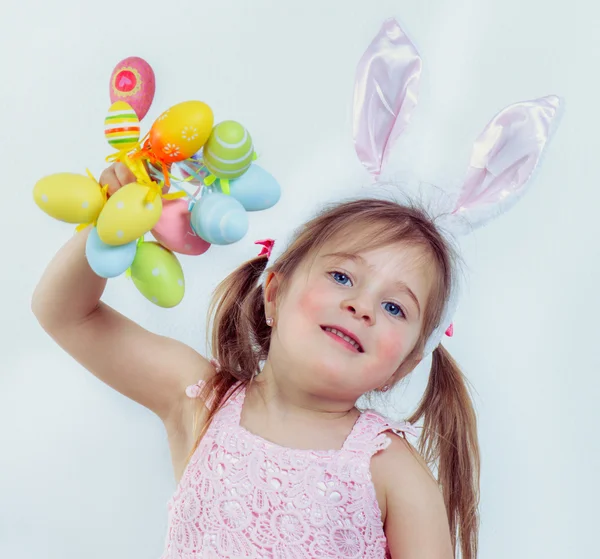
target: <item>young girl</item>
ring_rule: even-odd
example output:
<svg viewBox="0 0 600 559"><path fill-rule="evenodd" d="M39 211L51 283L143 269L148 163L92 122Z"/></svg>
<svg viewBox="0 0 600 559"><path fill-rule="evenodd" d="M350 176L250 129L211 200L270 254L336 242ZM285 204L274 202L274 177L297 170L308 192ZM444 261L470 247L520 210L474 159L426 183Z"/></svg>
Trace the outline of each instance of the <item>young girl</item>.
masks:
<svg viewBox="0 0 600 559"><path fill-rule="evenodd" d="M286 251L274 262L268 263L268 253L239 266L216 290L211 309L213 363L177 341L152 334L99 301L106 283L91 271L84 255L87 231L75 235L51 262L33 296L33 309L43 328L70 354L105 383L155 412L166 426L178 486L169 504L169 524L164 558L339 558L450 559L460 547L463 559L474 559L477 553L479 457L474 410L459 368L441 344L434 349L430 378L422 402L406 423L395 423L373 411L357 409L356 402L362 395L387 390L406 377L425 356L426 343L439 324L455 278L456 254L424 211L385 200L366 199L337 204L304 225ZM109 185L111 193L135 179L123 165L117 163L105 171L100 182ZM422 417L425 423L419 444L424 460L405 438ZM437 464L437 482L427 465Z"/></svg>

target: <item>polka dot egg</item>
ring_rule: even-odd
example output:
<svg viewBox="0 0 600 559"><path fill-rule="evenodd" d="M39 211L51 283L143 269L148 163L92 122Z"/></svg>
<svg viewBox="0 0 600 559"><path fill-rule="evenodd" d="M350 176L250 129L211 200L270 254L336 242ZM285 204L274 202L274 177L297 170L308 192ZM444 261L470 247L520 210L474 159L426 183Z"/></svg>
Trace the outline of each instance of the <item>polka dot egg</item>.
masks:
<svg viewBox="0 0 600 559"><path fill-rule="evenodd" d="M124 245L139 238L154 227L160 218L162 210L162 199L158 195L150 202L146 199L150 190L148 186L144 186L137 183L131 183L121 188L109 198L98 218L97 225L98 236L103 242L109 245Z"/></svg>
<svg viewBox="0 0 600 559"><path fill-rule="evenodd" d="M134 259L136 252L136 240L124 245L116 246L108 245L102 242L98 236L97 230L94 226L90 231L87 239L85 252L87 260L92 270L99 276L105 278L111 278L119 276L127 270L131 265Z"/></svg>
<svg viewBox="0 0 600 559"><path fill-rule="evenodd" d="M133 108L127 103L123 101L116 101L110 108L107 116L105 120L105 136L109 144L116 149L120 150L134 147L139 140L140 136L140 122Z"/></svg>
<svg viewBox="0 0 600 559"><path fill-rule="evenodd" d="M183 298L185 291L185 282L182 268L177 258L172 252L155 242L143 242L138 247L131 269L131 276L134 284L141 294L156 305L165 308L170 308L179 304Z"/></svg>
<svg viewBox="0 0 600 559"><path fill-rule="evenodd" d="M34 201L44 212L55 219L69 223L90 223L96 220L105 203L100 186L97 182L88 176L72 173L57 173L43 178L36 183L33 190Z"/></svg>
<svg viewBox="0 0 600 559"><path fill-rule="evenodd" d="M208 170L215 176L221 179L234 179L239 177L247 171L253 161L254 149L251 136L242 125L234 121L225 121L215 126L203 150L203 161Z"/></svg>

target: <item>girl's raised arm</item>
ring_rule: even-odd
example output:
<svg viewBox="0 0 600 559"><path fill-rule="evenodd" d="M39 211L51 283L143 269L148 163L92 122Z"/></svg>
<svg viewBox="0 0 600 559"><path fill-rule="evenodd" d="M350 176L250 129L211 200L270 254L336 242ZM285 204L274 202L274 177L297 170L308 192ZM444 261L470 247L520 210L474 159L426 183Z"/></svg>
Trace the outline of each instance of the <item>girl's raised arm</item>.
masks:
<svg viewBox="0 0 600 559"><path fill-rule="evenodd" d="M207 379L214 370L211 364L191 347L169 338L153 334L100 301L107 282L92 271L85 256L85 248L89 228L77 234L64 245L50 263L37 286L32 299L32 309L40 324L59 345L98 378L121 393L153 411L164 421L168 421L179 407L176 402L185 397L185 387L202 379ZM109 185L109 191L113 192L136 179L124 165L116 164L105 170L99 182Z"/></svg>

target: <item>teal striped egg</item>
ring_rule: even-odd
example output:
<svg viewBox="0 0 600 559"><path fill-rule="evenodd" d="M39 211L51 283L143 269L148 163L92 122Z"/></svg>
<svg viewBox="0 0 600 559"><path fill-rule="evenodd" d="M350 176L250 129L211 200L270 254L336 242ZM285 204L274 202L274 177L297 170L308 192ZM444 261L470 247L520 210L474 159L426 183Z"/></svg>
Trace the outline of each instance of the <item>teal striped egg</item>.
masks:
<svg viewBox="0 0 600 559"><path fill-rule="evenodd" d="M205 193L192 209L190 221L193 230L203 239L209 243L219 245L226 245L234 243L242 239L248 231L249 223L246 211L240 202L233 197L217 192L205 191Z"/></svg>
<svg viewBox="0 0 600 559"><path fill-rule="evenodd" d="M254 150L251 136L242 125L234 121L224 121L214 127L203 149L203 162L211 174L221 179L234 179L243 175L250 166L253 160Z"/></svg>

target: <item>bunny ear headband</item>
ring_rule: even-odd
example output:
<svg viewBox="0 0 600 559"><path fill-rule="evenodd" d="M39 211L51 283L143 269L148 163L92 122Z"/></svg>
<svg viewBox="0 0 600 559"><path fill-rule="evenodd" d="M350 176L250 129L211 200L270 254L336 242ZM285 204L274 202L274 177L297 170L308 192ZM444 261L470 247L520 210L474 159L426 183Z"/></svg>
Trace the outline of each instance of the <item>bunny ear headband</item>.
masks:
<svg viewBox="0 0 600 559"><path fill-rule="evenodd" d="M524 194L534 174L539 169L543 151L555 131L562 114L560 98L554 94L541 98L515 103L504 108L487 124L474 143L468 168L458 191L448 198L440 219L435 221L440 232L458 248L456 237L470 232L510 209ZM355 80L353 112L353 127L354 145L358 158L377 182L394 143L406 129L418 102L422 60L415 47L394 19L387 19L358 63ZM440 343L445 333L452 334L452 319L457 307L460 291L459 281L455 281L441 321L425 344L424 357L428 356ZM278 244L275 249L282 253L285 248ZM272 257L277 258L274 250Z"/></svg>

